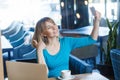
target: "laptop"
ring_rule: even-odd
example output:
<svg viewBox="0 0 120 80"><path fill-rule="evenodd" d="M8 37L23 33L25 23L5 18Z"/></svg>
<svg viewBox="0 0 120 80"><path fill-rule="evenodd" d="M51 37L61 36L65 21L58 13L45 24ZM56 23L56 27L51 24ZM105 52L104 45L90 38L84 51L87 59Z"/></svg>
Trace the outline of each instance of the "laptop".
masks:
<svg viewBox="0 0 120 80"><path fill-rule="evenodd" d="M8 80L48 80L47 73L46 65L45 64L41 64L33 63L20 62L6 61L6 65L7 69Z"/></svg>

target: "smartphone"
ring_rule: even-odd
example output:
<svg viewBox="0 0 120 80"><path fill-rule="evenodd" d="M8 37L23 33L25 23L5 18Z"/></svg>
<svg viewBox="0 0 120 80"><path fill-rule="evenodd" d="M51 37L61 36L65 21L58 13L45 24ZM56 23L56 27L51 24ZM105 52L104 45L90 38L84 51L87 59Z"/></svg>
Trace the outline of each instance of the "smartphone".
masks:
<svg viewBox="0 0 120 80"><path fill-rule="evenodd" d="M95 15L95 11L96 11L94 7L93 6L91 7L90 8L92 15Z"/></svg>

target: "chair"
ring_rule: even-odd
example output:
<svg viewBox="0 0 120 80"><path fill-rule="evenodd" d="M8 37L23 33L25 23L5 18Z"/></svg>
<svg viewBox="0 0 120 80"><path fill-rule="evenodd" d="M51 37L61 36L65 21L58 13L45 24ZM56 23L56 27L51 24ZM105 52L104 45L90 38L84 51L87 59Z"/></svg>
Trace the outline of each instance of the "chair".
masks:
<svg viewBox="0 0 120 80"><path fill-rule="evenodd" d="M22 47L20 46L24 45L25 40L24 39L26 35L27 37L28 33L29 32L26 32L22 35L23 36L18 39L14 41L10 42L13 47L13 58L17 58L18 56L17 51L18 47Z"/></svg>
<svg viewBox="0 0 120 80"><path fill-rule="evenodd" d="M26 53L23 55L22 54L22 58L35 58L36 56L36 49L31 50L30 52Z"/></svg>
<svg viewBox="0 0 120 80"><path fill-rule="evenodd" d="M18 39L14 41L12 41L10 42L13 47L14 48L18 46L19 46L25 42L24 37L25 39L25 35L26 36L30 33L26 32L22 35L23 36Z"/></svg>
<svg viewBox="0 0 120 80"><path fill-rule="evenodd" d="M1 31L2 35L4 35L8 40L9 38L9 36L15 33L16 33L16 32L18 28L19 27L23 25L21 22L17 21L13 21L10 26L6 29Z"/></svg>
<svg viewBox="0 0 120 80"><path fill-rule="evenodd" d="M36 48L32 47L32 45L31 44L27 45L23 44L23 45L16 48L15 49L16 53L15 51L14 54L17 54L17 58L19 59L24 58L36 58Z"/></svg>
<svg viewBox="0 0 120 80"><path fill-rule="evenodd" d="M87 73L91 73L92 71L92 66L81 60L71 54L70 56L69 65L69 69L71 70L72 74L76 74ZM15 59L14 61L22 62L26 62L37 63L37 58L24 58L22 59Z"/></svg>
<svg viewBox="0 0 120 80"><path fill-rule="evenodd" d="M84 47L78 48L77 48L73 50L72 50L71 54L84 61L87 63L90 63L88 64L92 65L93 68L97 67L96 66L96 57L98 54L98 46L95 44L87 46Z"/></svg>
<svg viewBox="0 0 120 80"><path fill-rule="evenodd" d="M17 21L12 21L10 25L5 29L1 30L2 35L3 35L12 29L13 29L14 25L15 25L19 22Z"/></svg>
<svg viewBox="0 0 120 80"><path fill-rule="evenodd" d="M113 67L114 74L115 80L120 80L120 49L112 49L110 52L111 59Z"/></svg>
<svg viewBox="0 0 120 80"><path fill-rule="evenodd" d="M70 69L72 74L76 74L87 73L92 73L92 69L93 69L91 65L78 58L71 54L70 57L69 65L69 69Z"/></svg>
<svg viewBox="0 0 120 80"><path fill-rule="evenodd" d="M35 57L35 54L32 54L36 52L35 48L32 47L31 44L26 44L26 37L32 34L29 33L29 31L26 31L20 39L19 37L19 39L12 42L11 43L14 49L13 51L13 55L15 59L17 59L25 57Z"/></svg>
<svg viewBox="0 0 120 80"><path fill-rule="evenodd" d="M10 42L14 41L22 37L25 32L24 27L25 26L19 25L18 29L17 30L14 34L10 35L9 38Z"/></svg>

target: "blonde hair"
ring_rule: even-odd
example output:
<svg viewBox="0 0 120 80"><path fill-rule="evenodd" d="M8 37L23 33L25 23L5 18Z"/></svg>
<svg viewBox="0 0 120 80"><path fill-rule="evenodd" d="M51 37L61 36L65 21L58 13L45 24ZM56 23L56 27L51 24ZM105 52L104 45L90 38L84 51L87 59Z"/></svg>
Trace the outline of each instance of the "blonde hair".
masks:
<svg viewBox="0 0 120 80"><path fill-rule="evenodd" d="M56 23L52 20L52 19L48 17L45 17L41 19L37 22L34 33L32 40L32 44L35 48L36 47L34 43L33 44L33 40L37 40L35 41L39 42L41 37L42 39L45 43L46 44L50 43L49 42L47 37L42 37L41 35L44 31L45 29L46 31L47 25L46 27L46 22L50 22L54 24Z"/></svg>

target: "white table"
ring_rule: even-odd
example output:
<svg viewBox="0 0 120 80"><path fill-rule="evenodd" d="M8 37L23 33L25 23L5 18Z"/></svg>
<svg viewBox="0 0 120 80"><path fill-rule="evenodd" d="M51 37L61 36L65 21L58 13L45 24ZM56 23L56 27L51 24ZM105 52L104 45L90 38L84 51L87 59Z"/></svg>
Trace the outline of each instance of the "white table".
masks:
<svg viewBox="0 0 120 80"><path fill-rule="evenodd" d="M84 74L72 75L76 78L70 80L109 80L109 79L102 75L96 72L92 72L94 73L86 73ZM50 78L47 80L58 80L60 79ZM7 77L5 80L9 80Z"/></svg>
<svg viewBox="0 0 120 80"><path fill-rule="evenodd" d="M63 28L62 33L67 34L71 34L69 33L75 34L79 34L83 35L81 34L86 35L90 35L92 31L93 27L94 26L86 26L84 27L70 30L66 29L64 30ZM100 25L99 30L99 35L98 36L100 37L107 36L109 32L109 28L107 27L101 27Z"/></svg>
<svg viewBox="0 0 120 80"><path fill-rule="evenodd" d="M75 79L72 80L109 80L109 79L99 73L95 72L91 73L88 73L75 75Z"/></svg>

